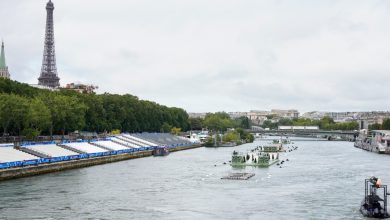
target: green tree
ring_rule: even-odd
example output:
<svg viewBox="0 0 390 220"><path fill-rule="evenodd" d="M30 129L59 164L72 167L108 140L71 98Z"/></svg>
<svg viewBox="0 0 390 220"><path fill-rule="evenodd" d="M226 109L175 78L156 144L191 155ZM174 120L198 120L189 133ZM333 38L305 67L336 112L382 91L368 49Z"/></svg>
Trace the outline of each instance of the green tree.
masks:
<svg viewBox="0 0 390 220"><path fill-rule="evenodd" d="M164 133L167 133L171 131L172 127L172 126L165 122L164 122L162 126L161 127L160 131Z"/></svg>
<svg viewBox="0 0 390 220"><path fill-rule="evenodd" d="M193 130L202 130L203 126L203 120L200 118L189 118L189 123L192 131Z"/></svg>
<svg viewBox="0 0 390 220"><path fill-rule="evenodd" d="M28 101L27 99L17 95L11 94L2 94L0 98L0 104L1 108L0 111L0 117L1 123L3 127L3 134L6 134L8 131L8 129L11 125L16 129L15 132L18 136L19 135L23 127L23 125L26 119L26 114L28 110Z"/></svg>
<svg viewBox="0 0 390 220"><path fill-rule="evenodd" d="M204 120L204 126L214 131L222 131L222 132L227 130L227 128L231 128L234 127L234 123L230 118L228 114L223 112L218 112L216 113L210 113L206 114L206 116Z"/></svg>
<svg viewBox="0 0 390 220"><path fill-rule="evenodd" d="M172 128L171 129L170 133L174 135L179 135L181 131L181 128L174 127Z"/></svg>
<svg viewBox="0 0 390 220"><path fill-rule="evenodd" d="M320 121L320 128L325 130L329 130L333 129L333 126L335 123L333 119L327 116L323 117Z"/></svg>
<svg viewBox="0 0 390 220"><path fill-rule="evenodd" d="M276 129L278 128L278 124L276 123L274 123L270 120L265 120L263 123L262 127L265 128Z"/></svg>
<svg viewBox="0 0 390 220"><path fill-rule="evenodd" d="M29 136L30 136L30 139L39 135L42 131L43 130L45 130L49 128L51 123L51 117L50 112L48 108L41 99L37 98L35 98L30 101L28 105L28 109L26 114L26 118L24 122L25 132L24 130L24 135Z"/></svg>
<svg viewBox="0 0 390 220"><path fill-rule="evenodd" d="M382 129L382 125L378 123L374 123L374 124L368 126L368 129L371 130L381 130Z"/></svg>
<svg viewBox="0 0 390 220"><path fill-rule="evenodd" d="M382 127L381 129L386 130L390 130L390 118L387 118L383 120Z"/></svg>
<svg viewBox="0 0 390 220"><path fill-rule="evenodd" d="M3 136L7 134L8 134L8 129L12 120L11 116L10 118L10 113L12 110L12 106L9 105L10 100L12 99L12 95L4 94L0 94L0 122L3 129Z"/></svg>
<svg viewBox="0 0 390 220"><path fill-rule="evenodd" d="M249 118L245 116L243 116L238 118L237 118L234 120L236 125L236 127L245 129L249 129L251 128L251 124Z"/></svg>
<svg viewBox="0 0 390 220"><path fill-rule="evenodd" d="M223 141L228 142L236 142L240 140L240 136L238 132L236 131L230 131L226 133L225 133L223 137Z"/></svg>
<svg viewBox="0 0 390 220"><path fill-rule="evenodd" d="M128 94L124 95L118 95L106 93L101 95L91 94L82 94L68 90L52 91L39 89L7 79L0 78L0 125L4 133L19 134L21 129L26 131L24 132L30 134L35 133L30 128L40 131L52 134L65 134L67 131L85 129L89 131L105 132L117 129L124 131L137 132L145 131L154 132L159 131L163 125L165 123L185 131L190 130L190 123L187 112L179 108L163 106L151 101L141 100L134 96ZM45 107L49 110L50 122L49 129L45 129L47 118ZM228 127L230 120L220 122L223 127ZM226 118L226 113L220 113L219 117ZM42 100L44 104L40 103L36 99Z"/></svg>
<svg viewBox="0 0 390 220"><path fill-rule="evenodd" d="M54 130L64 135L68 130L78 130L83 128L85 124L85 114L87 107L76 98L78 97L71 97L60 95L55 95L53 94L45 98L44 100L49 109L51 117L50 131L50 135L52 135Z"/></svg>
<svg viewBox="0 0 390 220"><path fill-rule="evenodd" d="M287 118L282 118L278 121L278 125L287 126L293 125L293 121L291 119Z"/></svg>

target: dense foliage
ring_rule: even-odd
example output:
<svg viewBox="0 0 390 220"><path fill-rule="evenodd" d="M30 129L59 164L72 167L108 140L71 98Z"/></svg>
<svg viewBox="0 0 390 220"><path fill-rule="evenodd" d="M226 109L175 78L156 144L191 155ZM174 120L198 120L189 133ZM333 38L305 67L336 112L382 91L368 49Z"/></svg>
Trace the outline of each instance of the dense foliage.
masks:
<svg viewBox="0 0 390 220"><path fill-rule="evenodd" d="M354 121L350 122L334 122L333 118L327 117L325 117L319 120L312 120L304 118L291 119L285 118L280 119L278 122L273 122L270 120L265 120L262 126L263 128L277 129L279 125L280 126L286 125L289 126L319 126L320 129L327 130L355 130L359 129L359 125L358 123Z"/></svg>
<svg viewBox="0 0 390 220"><path fill-rule="evenodd" d="M243 142L254 142L254 136L243 129L249 129L251 125L249 119L246 117L242 117L234 119L231 119L227 113L223 112L217 112L215 113L209 113L205 115L207 116L203 120L199 118L190 119L190 123L192 128L206 128L215 133L215 134L220 133L224 133L221 141L219 135L216 135L217 140L210 138L206 141L205 146L213 146L215 142L219 143L220 141L227 142L235 142L239 144ZM232 128L229 130L228 132L228 128Z"/></svg>
<svg viewBox="0 0 390 220"><path fill-rule="evenodd" d="M385 118L387 119L384 119L382 124L376 123L373 124L368 126L369 129L372 130L390 130L390 118Z"/></svg>
<svg viewBox="0 0 390 220"><path fill-rule="evenodd" d="M228 142L240 142L242 141L246 143L252 143L254 140L254 136L248 132L244 131L242 128L238 128L236 129L225 133L223 137L223 141Z"/></svg>
<svg viewBox="0 0 390 220"><path fill-rule="evenodd" d="M28 85L5 79L0 79L0 126L3 130L3 134L15 135L64 134L76 130L82 130L100 132L109 132L113 130L118 130L132 132L139 132L143 131L154 132L158 132L167 128L176 128L185 131L189 129L188 115L183 109L163 106L153 102L138 99L137 97L130 95L118 95L105 93L101 95L91 94L81 94L73 91L63 90L56 92L34 88Z"/></svg>
<svg viewBox="0 0 390 220"><path fill-rule="evenodd" d="M202 128L206 128L213 131L218 131L223 132L227 130L229 128L235 128L250 129L251 125L250 121L247 117L243 116L235 119L231 119L229 115L227 113L223 112L217 112L215 113L207 113L204 119L198 118L190 118L189 120L191 129L194 130L201 130Z"/></svg>

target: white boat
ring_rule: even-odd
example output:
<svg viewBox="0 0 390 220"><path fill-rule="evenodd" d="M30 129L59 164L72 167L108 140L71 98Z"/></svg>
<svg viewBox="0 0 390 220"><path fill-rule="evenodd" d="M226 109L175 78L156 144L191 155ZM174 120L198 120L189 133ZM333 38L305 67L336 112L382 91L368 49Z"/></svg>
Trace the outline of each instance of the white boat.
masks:
<svg viewBox="0 0 390 220"><path fill-rule="evenodd" d="M390 154L390 130L374 130L370 132L366 130L362 130L359 135L354 145L355 147L372 152L383 153Z"/></svg>

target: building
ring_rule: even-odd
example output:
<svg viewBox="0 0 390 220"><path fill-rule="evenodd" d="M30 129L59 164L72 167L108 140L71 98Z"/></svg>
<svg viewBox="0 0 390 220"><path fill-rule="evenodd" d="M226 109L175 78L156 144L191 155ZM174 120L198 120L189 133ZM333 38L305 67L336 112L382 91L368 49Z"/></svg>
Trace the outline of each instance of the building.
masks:
<svg viewBox="0 0 390 220"><path fill-rule="evenodd" d="M262 125L265 120L267 120L267 116L271 115L269 111L267 111L251 110L251 111L247 113L247 117L251 120L251 122L257 125Z"/></svg>
<svg viewBox="0 0 390 220"><path fill-rule="evenodd" d="M376 123L381 124L385 118L390 118L390 112L388 111L381 111L359 112L324 112L315 111L311 112L307 112L302 115L303 118L307 118L313 120L319 120L326 116L331 118L336 122L348 122L355 121L359 123L359 128L362 129L367 129L369 125L375 124Z"/></svg>
<svg viewBox="0 0 390 220"><path fill-rule="evenodd" d="M46 6L47 15L46 22L46 28L44 45L44 49L43 58L40 76L38 79L38 85L46 87L56 88L60 86L59 82L60 78L58 77L56 63L55 49L54 38L54 23L53 18L54 4L49 0Z"/></svg>
<svg viewBox="0 0 390 220"><path fill-rule="evenodd" d="M98 86L92 85L83 84L79 83L69 83L71 84L67 84L64 88L69 90L73 90L78 92L81 93L85 93L89 94L94 93L95 89L98 89Z"/></svg>
<svg viewBox="0 0 390 220"><path fill-rule="evenodd" d="M234 119L242 117L247 117L247 114L249 113L245 112L228 112L228 114L230 117L230 118Z"/></svg>
<svg viewBox="0 0 390 220"><path fill-rule="evenodd" d="M272 109L271 111L271 115L275 115L276 117L283 118L287 118L292 119L297 118L299 117L299 113L298 110L292 109L288 110Z"/></svg>
<svg viewBox="0 0 390 220"><path fill-rule="evenodd" d="M304 118L312 120L318 120L322 119L325 115L325 112L311 111L313 112L307 112L302 115L302 118Z"/></svg>
<svg viewBox="0 0 390 220"><path fill-rule="evenodd" d="M204 119L207 113L188 113L190 119L191 118L199 118Z"/></svg>
<svg viewBox="0 0 390 220"><path fill-rule="evenodd" d="M1 46L0 63L0 77L7 78L8 78L9 80L10 76L8 69L8 66L6 65L5 56L4 47L4 43L3 41Z"/></svg>
<svg viewBox="0 0 390 220"><path fill-rule="evenodd" d="M28 84L31 86L35 88L48 90L51 91L60 91L59 87L50 87L42 85L36 84Z"/></svg>

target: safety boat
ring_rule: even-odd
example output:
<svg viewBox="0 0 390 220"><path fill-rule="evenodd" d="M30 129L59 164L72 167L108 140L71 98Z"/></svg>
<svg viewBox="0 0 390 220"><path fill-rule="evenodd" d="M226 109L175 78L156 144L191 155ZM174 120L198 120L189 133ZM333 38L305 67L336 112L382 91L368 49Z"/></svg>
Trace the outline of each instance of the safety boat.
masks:
<svg viewBox="0 0 390 220"><path fill-rule="evenodd" d="M362 214L366 217L373 218L377 218L381 219L388 218L390 217L389 213L387 211L387 185L382 185L381 180L378 178L373 176L369 179L365 179L365 196L361 204L360 210ZM383 192L383 198L378 195L382 195Z"/></svg>
<svg viewBox="0 0 390 220"><path fill-rule="evenodd" d="M169 150L168 147L156 147L152 152L153 156L165 156L169 154Z"/></svg>

